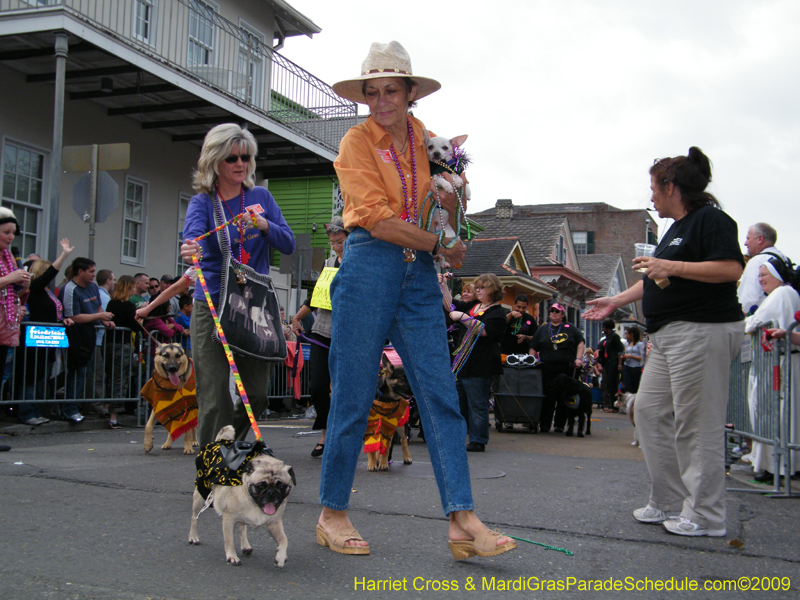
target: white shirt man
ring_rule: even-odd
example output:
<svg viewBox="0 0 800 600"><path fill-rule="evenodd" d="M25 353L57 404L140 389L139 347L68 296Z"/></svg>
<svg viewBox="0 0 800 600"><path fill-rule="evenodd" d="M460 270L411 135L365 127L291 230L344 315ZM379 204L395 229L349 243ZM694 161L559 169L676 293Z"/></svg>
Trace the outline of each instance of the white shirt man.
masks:
<svg viewBox="0 0 800 600"><path fill-rule="evenodd" d="M744 244L750 257L744 270L737 292L740 303L745 314L751 314L762 302L766 296L758 281L759 268L775 255L785 261L785 255L773 245L777 242L777 234L773 228L765 223L757 223L748 229L747 235Z"/></svg>

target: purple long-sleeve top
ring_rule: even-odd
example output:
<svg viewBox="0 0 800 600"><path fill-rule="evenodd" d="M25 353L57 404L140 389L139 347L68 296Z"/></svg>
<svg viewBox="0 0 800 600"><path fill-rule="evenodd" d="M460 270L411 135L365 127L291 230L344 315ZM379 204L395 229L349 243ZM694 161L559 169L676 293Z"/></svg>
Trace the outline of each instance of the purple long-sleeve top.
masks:
<svg viewBox="0 0 800 600"><path fill-rule="evenodd" d="M225 221L251 207L269 222L269 231L265 234L256 229L245 229L244 234L244 250L250 255L248 265L259 273L268 274L270 247L274 247L283 254L290 255L295 251L294 235L284 218L279 207L270 192L265 188L258 186L245 191L243 203L240 195L222 203ZM216 227L213 212L213 199L207 193L200 193L192 198L188 207L183 234L184 240L194 239ZM203 258L201 268L214 304L218 306L222 264L222 257L216 233L199 241L203 251ZM232 225L227 227L234 257L238 259L240 248L240 237L238 228ZM199 283L195 286L194 299L206 300L202 289Z"/></svg>

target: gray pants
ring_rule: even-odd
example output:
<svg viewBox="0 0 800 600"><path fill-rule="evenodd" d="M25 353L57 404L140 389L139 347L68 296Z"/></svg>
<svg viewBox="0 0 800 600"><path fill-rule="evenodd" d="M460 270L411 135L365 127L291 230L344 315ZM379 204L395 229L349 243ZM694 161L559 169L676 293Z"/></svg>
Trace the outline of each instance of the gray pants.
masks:
<svg viewBox="0 0 800 600"><path fill-rule="evenodd" d="M710 529L724 529L726 516L725 501L725 482L724 429L728 396L730 363L739 350L743 335L743 325L740 321L727 323L704 323L672 322L649 336L654 346L648 359L636 399L636 424L641 446L652 483L649 505L664 511L681 511L681 516Z"/></svg>
<svg viewBox="0 0 800 600"><path fill-rule="evenodd" d="M230 368L222 346L211 337L215 327L213 318L206 302L195 300L193 304L193 312L191 320L191 332L193 359L196 375L196 391L198 406L198 441L201 447L212 442L221 428L227 425L234 425L237 440L244 440L251 428L249 419L242 403L238 404L235 410L229 389ZM257 418L268 406L268 395L274 363L233 355L254 414Z"/></svg>

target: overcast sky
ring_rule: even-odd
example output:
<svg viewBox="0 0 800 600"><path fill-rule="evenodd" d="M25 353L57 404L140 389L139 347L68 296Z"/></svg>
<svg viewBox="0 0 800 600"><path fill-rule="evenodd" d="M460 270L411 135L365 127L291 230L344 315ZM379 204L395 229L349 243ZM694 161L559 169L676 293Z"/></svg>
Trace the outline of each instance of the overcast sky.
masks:
<svg viewBox="0 0 800 600"><path fill-rule="evenodd" d="M323 30L313 38L290 38L281 53L329 84L356 76L372 42L400 41L410 54L414 73L440 80L443 89L420 102L414 114L439 135L469 134L465 147L475 162L469 173L472 192L471 213L492 207L498 198L511 198L515 205L576 202L605 202L619 208L651 208L648 170L655 157L685 155L692 144L700 147L714 163L711 190L738 224L741 242L750 223L767 221L779 231L778 247L800 262L796 166L800 157L800 3L795 0L674 0L668 3L645 0L515 0L467 3L413 0L392 3L319 0L288 0ZM672 221L659 221L661 235Z"/></svg>

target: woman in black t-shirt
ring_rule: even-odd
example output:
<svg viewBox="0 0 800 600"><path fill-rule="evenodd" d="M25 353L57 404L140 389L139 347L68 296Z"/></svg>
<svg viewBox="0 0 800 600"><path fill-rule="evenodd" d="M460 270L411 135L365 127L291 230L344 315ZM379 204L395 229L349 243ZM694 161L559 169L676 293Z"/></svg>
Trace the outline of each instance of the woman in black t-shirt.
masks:
<svg viewBox="0 0 800 600"><path fill-rule="evenodd" d="M64 317L62 304L49 287L69 254L73 251L74 247L69 245L69 240L65 238L60 241L62 251L53 264L43 260L37 260L28 265L28 269L32 277L30 284L30 294L27 301L29 315L28 322L22 323L21 340L25 340L25 333L29 323L63 323L66 327L73 324L72 319ZM45 399L48 395L44 385L49 377L59 349L30 347L26 347L23 354L19 355L16 361L16 381L23 384L22 395L23 399ZM21 422L30 425L40 425L50 421L39 413L42 403L20 403L18 407L18 417Z"/></svg>
<svg viewBox="0 0 800 600"><path fill-rule="evenodd" d="M130 396L131 375L136 372L134 365L136 355L133 343L133 332L144 333L143 329L136 319L136 306L130 300L134 293L135 283L134 278L128 275L123 275L117 281L106 309L114 315L113 319L116 329L107 332L105 347L105 363L106 375L111 383L111 398L126 398ZM116 422L114 406L112 408L112 429Z"/></svg>
<svg viewBox="0 0 800 600"><path fill-rule="evenodd" d="M652 346L636 400L636 424L652 484L649 503L632 514L639 522L660 523L670 533L687 536L722 536L726 535L724 446L723 437L727 403L729 366L743 339L743 313L736 295L736 283L744 269L736 223L720 209L716 198L705 190L711 179L710 162L698 147L690 148L688 155L656 160L650 171L653 204L660 217L675 220L660 242L653 257L634 258L635 267L644 269L645 279L620 294L588 302L592 307L583 316L589 320L602 320L617 308L641 299Z"/></svg>
<svg viewBox="0 0 800 600"><path fill-rule="evenodd" d="M459 301L452 301L455 308L449 314L450 319L456 322L467 322L472 319L480 321L484 324L484 329L474 346L466 362L457 374L456 385L460 401L468 407L468 431L470 440L467 446L467 451L484 452L489 436L489 402L493 377L502 373L502 364L500 356L500 341L506 326L505 312L499 303L503 296L502 284L495 274L482 274L474 280L475 294L479 302L470 304Z"/></svg>

